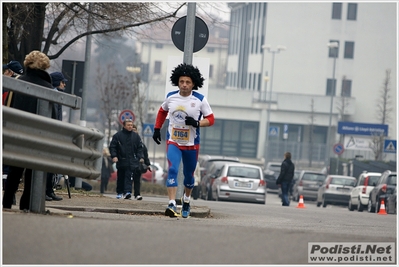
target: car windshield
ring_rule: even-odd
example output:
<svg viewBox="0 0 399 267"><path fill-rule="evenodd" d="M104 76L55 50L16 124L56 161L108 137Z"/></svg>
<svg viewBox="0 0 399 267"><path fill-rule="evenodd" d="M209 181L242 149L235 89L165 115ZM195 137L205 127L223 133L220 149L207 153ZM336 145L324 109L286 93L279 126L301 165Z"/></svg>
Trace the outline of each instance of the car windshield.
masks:
<svg viewBox="0 0 399 267"><path fill-rule="evenodd" d="M302 179L302 180L313 181L321 181L321 182L325 180L326 176L322 174L306 173L305 173Z"/></svg>
<svg viewBox="0 0 399 267"><path fill-rule="evenodd" d="M260 179L260 174L259 170L255 168L246 167L231 166L228 170L227 176L243 177L248 178L256 179Z"/></svg>
<svg viewBox="0 0 399 267"><path fill-rule="evenodd" d="M333 177L330 182L330 184L339 185L353 186L355 185L355 181L354 179L342 178Z"/></svg>

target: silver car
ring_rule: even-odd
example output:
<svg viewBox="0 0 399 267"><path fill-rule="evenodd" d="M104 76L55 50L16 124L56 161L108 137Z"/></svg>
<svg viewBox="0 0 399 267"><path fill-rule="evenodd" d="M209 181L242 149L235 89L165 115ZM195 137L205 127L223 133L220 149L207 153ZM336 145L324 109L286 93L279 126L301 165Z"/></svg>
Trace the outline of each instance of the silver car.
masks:
<svg viewBox="0 0 399 267"><path fill-rule="evenodd" d="M214 182L212 183L211 198L217 200L226 200L248 202L256 202L264 204L266 203L266 184L261 167L255 165L242 163L228 162L223 165L218 177L214 178Z"/></svg>
<svg viewBox="0 0 399 267"><path fill-rule="evenodd" d="M302 170L300 174L298 179L295 183L293 187L292 197L294 201L299 201L300 196L302 195L304 200L307 199L316 200L317 196L317 192L319 188L323 182L325 180L326 176L324 173L306 170Z"/></svg>
<svg viewBox="0 0 399 267"><path fill-rule="evenodd" d="M321 206L325 207L329 204L336 204L347 205L350 198L350 194L355 186L357 181L355 177L340 175L329 175L325 180L320 188L319 188L317 196L317 207Z"/></svg>

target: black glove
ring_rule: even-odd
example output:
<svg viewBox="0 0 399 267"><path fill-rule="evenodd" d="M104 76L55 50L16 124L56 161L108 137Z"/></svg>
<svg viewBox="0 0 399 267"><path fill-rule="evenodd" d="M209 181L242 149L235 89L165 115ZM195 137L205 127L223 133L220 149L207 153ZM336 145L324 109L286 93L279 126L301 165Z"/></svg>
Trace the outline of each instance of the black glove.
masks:
<svg viewBox="0 0 399 267"><path fill-rule="evenodd" d="M160 129L154 129L153 139L158 145L161 144L161 138Z"/></svg>
<svg viewBox="0 0 399 267"><path fill-rule="evenodd" d="M188 125L190 125L197 128L199 127L199 121L198 121L193 118L189 116L186 116L185 120L185 124Z"/></svg>

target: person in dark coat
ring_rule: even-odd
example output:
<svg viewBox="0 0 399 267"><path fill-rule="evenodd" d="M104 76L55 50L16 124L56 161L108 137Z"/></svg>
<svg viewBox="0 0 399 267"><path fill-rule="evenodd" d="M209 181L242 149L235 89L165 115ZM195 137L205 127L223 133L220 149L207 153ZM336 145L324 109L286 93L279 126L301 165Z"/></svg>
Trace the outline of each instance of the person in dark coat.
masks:
<svg viewBox="0 0 399 267"><path fill-rule="evenodd" d="M116 188L117 194L117 199L123 198L126 199L130 199L132 190L132 181L133 171L139 168L139 164L144 162L144 158L141 138L138 134L133 131L133 122L130 118L123 121L123 129L115 134L113 136L109 146L111 157L117 168L117 184Z"/></svg>
<svg viewBox="0 0 399 267"><path fill-rule="evenodd" d="M35 50L26 55L24 62L25 70L26 68L25 75L21 75L18 79L28 82L43 86L53 90L52 82L50 76L46 71L50 66L50 60L44 53ZM7 185L4 192L3 199L3 208L11 209L13 202L13 196L17 190L19 183L25 168L10 166L9 173L7 177ZM35 97L17 93L14 93L11 102L10 107L36 114L38 99ZM24 180L24 190L20 200L20 210L30 210L30 195L31 189L32 169L25 169ZM52 114L52 118L57 118L57 113L53 106Z"/></svg>
<svg viewBox="0 0 399 267"><path fill-rule="evenodd" d="M112 160L110 156L109 149L104 147L103 152L102 166L101 173L101 178L100 193L103 194L107 191L107 186L111 175L114 171L112 164Z"/></svg>
<svg viewBox="0 0 399 267"><path fill-rule="evenodd" d="M135 199L140 200L142 200L142 197L140 193L141 182L141 178L142 174L141 169L135 169L133 173L133 179L134 195ZM151 164L148 155L148 150L144 143L142 142L141 141L142 150L143 148L144 164L146 165L146 169L151 170L150 167ZM133 125L133 131L137 133L138 134L137 126L134 123Z"/></svg>
<svg viewBox="0 0 399 267"><path fill-rule="evenodd" d="M277 180L276 179L276 184L281 186L282 196L282 206L289 206L290 203L288 195L290 187L291 184L294 177L295 167L294 163L291 160L291 153L287 151L284 155L284 160L281 165L281 171L279 176Z"/></svg>
<svg viewBox="0 0 399 267"><path fill-rule="evenodd" d="M46 201L53 201L51 200L59 201L63 199L63 198L56 195L54 191L54 187L55 187L58 180L53 178L54 177L59 174L50 173L47 173L46 188ZM64 91L66 84L67 81L61 72L54 72L50 74L52 81L52 85L55 90L62 92ZM61 104L54 103L53 106L56 111L57 117L56 119L63 121L62 106Z"/></svg>

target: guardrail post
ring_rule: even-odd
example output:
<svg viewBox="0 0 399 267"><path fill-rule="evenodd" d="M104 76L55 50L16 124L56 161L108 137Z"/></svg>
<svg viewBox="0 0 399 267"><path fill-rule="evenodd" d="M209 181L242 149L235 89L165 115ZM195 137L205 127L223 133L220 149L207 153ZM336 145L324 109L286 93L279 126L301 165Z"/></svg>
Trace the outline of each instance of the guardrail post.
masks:
<svg viewBox="0 0 399 267"><path fill-rule="evenodd" d="M32 175L31 190L30 207L30 211L33 212L40 213L44 213L45 211L45 196L46 186L47 176L46 178L47 173L46 172L33 170Z"/></svg>
<svg viewBox="0 0 399 267"><path fill-rule="evenodd" d="M45 212L45 197L46 191L47 173L42 171L33 170L32 173L31 189L30 202L30 212L43 213ZM37 104L37 114L42 116L51 118L53 104L48 101L44 100L38 99Z"/></svg>

